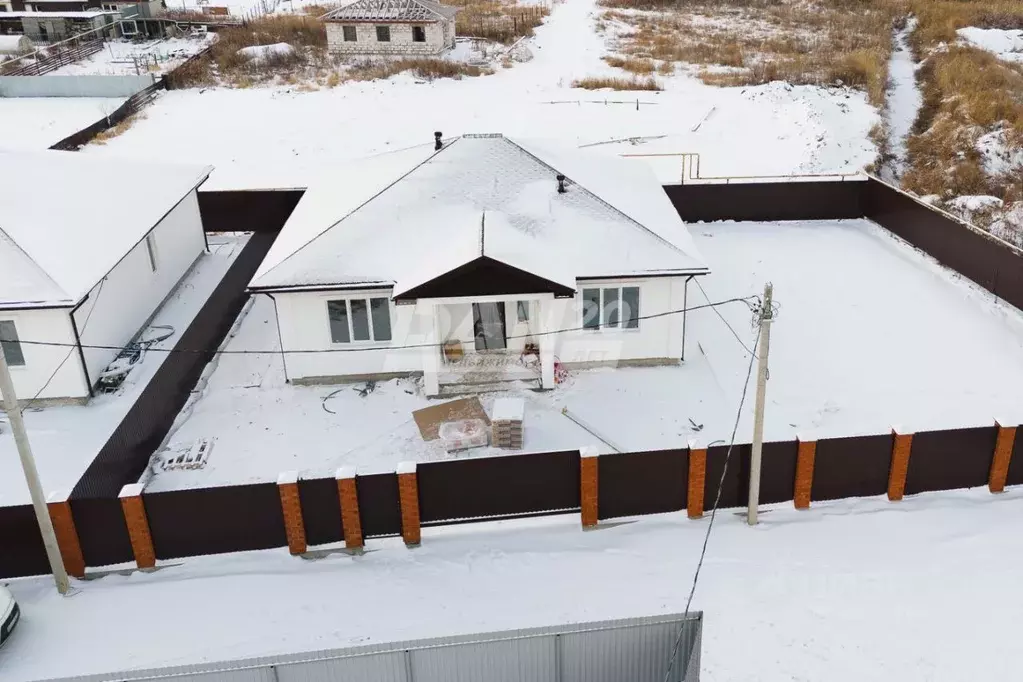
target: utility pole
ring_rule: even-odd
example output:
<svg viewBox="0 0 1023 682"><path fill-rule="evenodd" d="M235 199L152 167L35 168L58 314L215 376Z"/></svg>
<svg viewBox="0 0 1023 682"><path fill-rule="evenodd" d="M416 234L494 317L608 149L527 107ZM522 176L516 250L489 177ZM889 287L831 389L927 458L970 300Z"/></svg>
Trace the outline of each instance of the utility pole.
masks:
<svg viewBox="0 0 1023 682"><path fill-rule="evenodd" d="M52 523L43 493L28 439L21 410L18 402L2 343L0 343L0 394L3 398L7 414L31 496L33 506L44 544L50 566L58 591L62 595L67 595L70 590L69 579L59 549Z"/></svg>
<svg viewBox="0 0 1023 682"><path fill-rule="evenodd" d="M772 304L773 286L769 281L765 286L762 305L759 316L759 332L760 336L757 347L759 351L757 384L755 400L753 433L751 459L747 519L748 525L753 526L757 524L761 473L761 467L766 387L769 372L768 361L770 342L770 327L773 320Z"/></svg>

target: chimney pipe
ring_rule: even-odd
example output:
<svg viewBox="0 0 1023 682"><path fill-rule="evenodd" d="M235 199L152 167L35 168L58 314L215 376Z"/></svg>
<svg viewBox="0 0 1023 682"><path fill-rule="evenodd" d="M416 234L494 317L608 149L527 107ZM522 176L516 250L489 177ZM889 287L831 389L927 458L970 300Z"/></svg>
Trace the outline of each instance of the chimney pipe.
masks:
<svg viewBox="0 0 1023 682"><path fill-rule="evenodd" d="M558 190L557 188L558 193L562 194L566 193L566 189L565 184L566 177L562 174L557 174L556 178L558 182Z"/></svg>
<svg viewBox="0 0 1023 682"><path fill-rule="evenodd" d="M443 146L442 137L442 132L438 131L434 132L435 144L434 148L436 152L437 151L441 150Z"/></svg>

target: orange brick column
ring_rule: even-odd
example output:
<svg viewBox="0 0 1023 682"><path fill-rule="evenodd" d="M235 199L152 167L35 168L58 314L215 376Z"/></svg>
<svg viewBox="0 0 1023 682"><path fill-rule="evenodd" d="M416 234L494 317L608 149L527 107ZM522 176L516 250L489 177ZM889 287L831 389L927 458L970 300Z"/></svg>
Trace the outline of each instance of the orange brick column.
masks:
<svg viewBox="0 0 1023 682"><path fill-rule="evenodd" d="M336 475L341 513L342 525L345 545L347 549L360 549L364 545L361 524L361 518L358 501L355 468L343 467L338 470Z"/></svg>
<svg viewBox="0 0 1023 682"><path fill-rule="evenodd" d="M48 510L55 533L60 553L66 570L70 575L80 578L85 576L85 564L67 493L52 493L48 499Z"/></svg>
<svg viewBox="0 0 1023 682"><path fill-rule="evenodd" d="M888 497L890 501L898 501L903 498L911 451L913 434L901 433L897 428L892 430L893 436L893 447L890 468L888 491Z"/></svg>
<svg viewBox="0 0 1023 682"><path fill-rule="evenodd" d="M706 448L699 448L694 440L689 442L688 473L687 512L689 519L697 519L702 517L704 509L705 486L706 480L706 464L707 452Z"/></svg>
<svg viewBox="0 0 1023 682"><path fill-rule="evenodd" d="M126 485L122 488L119 496L136 564L139 569L147 569L155 567L156 557L147 517L142 497L143 486L137 483Z"/></svg>
<svg viewBox="0 0 1023 682"><path fill-rule="evenodd" d="M583 528L597 527L599 515L599 491L598 487L599 465L599 450L591 445L580 449L580 482L581 522Z"/></svg>
<svg viewBox="0 0 1023 682"><path fill-rule="evenodd" d="M282 472L278 478L278 486L284 521L289 551L293 555L300 555L306 552L307 544L298 487L298 472Z"/></svg>
<svg viewBox="0 0 1023 682"><path fill-rule="evenodd" d="M806 440L799 438L797 456L794 490L794 504L797 509L808 509L811 502L816 446L816 440Z"/></svg>
<svg viewBox="0 0 1023 682"><path fill-rule="evenodd" d="M399 497L402 522L402 536L407 546L416 546L420 544L421 538L417 475L415 462L403 462L398 465L397 470L399 489Z"/></svg>
<svg viewBox="0 0 1023 682"><path fill-rule="evenodd" d="M996 421L996 426L998 430L994 454L989 475L989 490L993 493L1003 492L1005 487L1013 450L1017 426L1004 426L1001 421Z"/></svg>

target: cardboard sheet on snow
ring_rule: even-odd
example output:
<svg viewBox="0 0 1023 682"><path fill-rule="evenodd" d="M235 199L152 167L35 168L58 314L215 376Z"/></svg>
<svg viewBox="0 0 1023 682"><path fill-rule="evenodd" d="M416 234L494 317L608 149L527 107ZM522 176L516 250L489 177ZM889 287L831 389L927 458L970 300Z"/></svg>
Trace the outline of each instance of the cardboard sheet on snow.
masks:
<svg viewBox="0 0 1023 682"><path fill-rule="evenodd" d="M429 441L437 439L440 424L449 421L472 419L480 419L489 427L490 421L478 398L474 397L459 399L417 410L412 413L415 421L424 440Z"/></svg>

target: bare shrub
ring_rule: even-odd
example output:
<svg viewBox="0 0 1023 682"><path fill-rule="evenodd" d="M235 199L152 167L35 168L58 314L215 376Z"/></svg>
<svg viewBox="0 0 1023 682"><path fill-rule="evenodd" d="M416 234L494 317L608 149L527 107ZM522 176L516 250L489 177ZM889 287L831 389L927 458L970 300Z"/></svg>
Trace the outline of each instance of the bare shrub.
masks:
<svg viewBox="0 0 1023 682"><path fill-rule="evenodd" d="M369 60L354 65L344 74L348 80L363 81L383 79L403 72L410 71L416 76L424 79L474 77L489 74L489 71L480 67L458 62L432 58L408 58L403 59L379 61Z"/></svg>
<svg viewBox="0 0 1023 682"><path fill-rule="evenodd" d="M659 91L663 89L653 77L643 78L592 77L587 77L573 81L572 87L587 89L591 90L608 89L623 91Z"/></svg>

